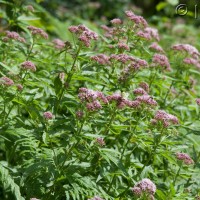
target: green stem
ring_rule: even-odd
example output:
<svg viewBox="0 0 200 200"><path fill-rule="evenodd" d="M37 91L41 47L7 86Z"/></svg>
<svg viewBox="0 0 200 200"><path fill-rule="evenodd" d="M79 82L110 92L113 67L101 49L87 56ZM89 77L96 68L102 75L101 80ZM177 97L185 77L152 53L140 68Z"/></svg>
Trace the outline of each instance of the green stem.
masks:
<svg viewBox="0 0 200 200"><path fill-rule="evenodd" d="M169 94L174 83L174 81L173 79L168 90L163 101L163 105L165 106L166 102L166 100Z"/></svg>
<svg viewBox="0 0 200 200"><path fill-rule="evenodd" d="M151 151L151 153L147 160L144 164L142 168L143 169L141 169L139 174L141 174L146 166L148 165L151 160L155 155L160 142L161 141L162 133L164 129L164 127L163 127L160 134L158 136L158 140L154 134L154 144L153 151Z"/></svg>
<svg viewBox="0 0 200 200"><path fill-rule="evenodd" d="M155 78L157 74L157 73L156 69L154 75L152 72L151 74L149 86L149 90L150 89Z"/></svg>
<svg viewBox="0 0 200 200"><path fill-rule="evenodd" d="M115 173L110 183L108 188L107 193L109 193L113 183L116 176L116 175Z"/></svg>
<svg viewBox="0 0 200 200"><path fill-rule="evenodd" d="M108 124L107 124L106 128L104 132L104 134L107 134L109 131L109 129L116 115L117 108L115 108L112 113L111 117Z"/></svg>
<svg viewBox="0 0 200 200"><path fill-rule="evenodd" d="M73 73L75 66L77 60L82 46L80 45L75 56L74 61L71 68L70 73L69 71L68 76L66 82L69 84L73 75Z"/></svg>
<svg viewBox="0 0 200 200"><path fill-rule="evenodd" d="M32 38L33 40L31 44L30 49L29 51L28 49L27 57L26 58L26 62L28 60L32 52L34 44L34 37Z"/></svg>
<svg viewBox="0 0 200 200"><path fill-rule="evenodd" d="M177 180L177 178L179 174L183 164L183 161L180 165L179 169L178 170L174 179L173 183L174 187Z"/></svg>
<svg viewBox="0 0 200 200"><path fill-rule="evenodd" d="M124 146L121 156L121 160L122 160L126 149L128 144L129 144L130 141L137 127L139 120L138 120L132 131L132 132L129 137L125 145Z"/></svg>

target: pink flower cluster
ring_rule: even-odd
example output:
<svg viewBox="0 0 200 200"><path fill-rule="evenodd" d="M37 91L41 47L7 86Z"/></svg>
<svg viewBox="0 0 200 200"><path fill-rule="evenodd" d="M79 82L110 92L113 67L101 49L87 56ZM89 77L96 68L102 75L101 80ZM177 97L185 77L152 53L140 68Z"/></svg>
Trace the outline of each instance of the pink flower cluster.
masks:
<svg viewBox="0 0 200 200"><path fill-rule="evenodd" d="M200 107L200 98L197 98L196 101L197 105L199 105Z"/></svg>
<svg viewBox="0 0 200 200"><path fill-rule="evenodd" d="M114 19L110 21L112 24L119 25L123 23L121 19L117 18Z"/></svg>
<svg viewBox="0 0 200 200"><path fill-rule="evenodd" d="M144 89L148 94L149 92L149 85L145 82L141 82L139 85L140 87Z"/></svg>
<svg viewBox="0 0 200 200"><path fill-rule="evenodd" d="M49 111L43 113L43 117L47 120L49 120L53 119L53 114Z"/></svg>
<svg viewBox="0 0 200 200"><path fill-rule="evenodd" d="M30 30L32 34L33 35L37 35L43 37L44 39L48 39L48 35L45 31L40 28L32 26L29 26L27 27L29 31Z"/></svg>
<svg viewBox="0 0 200 200"><path fill-rule="evenodd" d="M35 64L30 61L26 61L22 63L21 66L23 69L29 70L34 72L35 70L36 72L36 68Z"/></svg>
<svg viewBox="0 0 200 200"><path fill-rule="evenodd" d="M193 58L185 58L183 61L184 63L189 65L193 65L200 69L200 64L198 60Z"/></svg>
<svg viewBox="0 0 200 200"><path fill-rule="evenodd" d="M162 110L158 110L158 112L157 110L154 117L151 121L151 122L153 125L157 125L160 121L162 125L166 128L170 126L172 124L178 124L179 122L177 117L173 115L169 114Z"/></svg>
<svg viewBox="0 0 200 200"><path fill-rule="evenodd" d="M104 36L107 38L113 38L113 35L115 31L115 29L107 26L105 25L101 25L101 27L105 32Z"/></svg>
<svg viewBox="0 0 200 200"><path fill-rule="evenodd" d="M103 138L99 137L100 138L96 138L96 142L101 146L104 146L105 144L105 142Z"/></svg>
<svg viewBox="0 0 200 200"><path fill-rule="evenodd" d="M33 12L34 12L34 9L32 5L27 5L26 8L28 11Z"/></svg>
<svg viewBox="0 0 200 200"><path fill-rule="evenodd" d="M176 157L178 160L182 160L186 165L190 165L194 163L194 162L190 157L188 154L184 153L176 153Z"/></svg>
<svg viewBox="0 0 200 200"><path fill-rule="evenodd" d="M176 44L178 45L173 45L172 48L173 50L178 51L184 51L193 56L199 56L200 54L198 50L193 46L189 44Z"/></svg>
<svg viewBox="0 0 200 200"><path fill-rule="evenodd" d="M118 48L120 49L124 49L125 50L130 51L130 50L129 46L125 43L121 41L118 43Z"/></svg>
<svg viewBox="0 0 200 200"><path fill-rule="evenodd" d="M54 44L56 49L63 49L65 46L65 42L57 38L52 41Z"/></svg>
<svg viewBox="0 0 200 200"><path fill-rule="evenodd" d="M91 60L93 60L102 65L105 65L110 64L110 60L109 62L110 57L104 54L98 54L100 55L93 56L92 55Z"/></svg>
<svg viewBox="0 0 200 200"><path fill-rule="evenodd" d="M137 96L136 99L138 101L142 104L143 103L145 105L153 106L157 106L158 105L157 102L152 98L154 97L149 96L151 95L145 94L141 96Z"/></svg>
<svg viewBox="0 0 200 200"><path fill-rule="evenodd" d="M102 108L100 101L101 101L106 104L108 103L108 100L107 99L102 92L96 91L91 90L86 88L81 88L80 87L78 96L81 101L82 102L86 102L86 106L87 110L93 112L91 111L96 111Z"/></svg>
<svg viewBox="0 0 200 200"><path fill-rule="evenodd" d="M134 89L133 93L136 95L146 95L148 93L142 88L137 88L135 89Z"/></svg>
<svg viewBox="0 0 200 200"><path fill-rule="evenodd" d="M137 34L138 36L147 40L151 40L154 39L158 41L160 40L158 32L158 30L154 28L148 27L147 27L143 30L141 30L137 32Z"/></svg>
<svg viewBox="0 0 200 200"><path fill-rule="evenodd" d="M170 64L168 59L165 55L159 54L155 53L157 54L154 54L152 61L153 62L151 66L160 66L167 70L167 71L171 71Z"/></svg>
<svg viewBox="0 0 200 200"><path fill-rule="evenodd" d="M24 43L26 43L26 40L22 37L16 32L12 31L6 31L5 34L6 32L6 37L3 38L4 41L8 41L6 40L11 39Z"/></svg>
<svg viewBox="0 0 200 200"><path fill-rule="evenodd" d="M0 85L9 86L10 86L14 85L14 81L13 80L9 78L4 76L5 77L1 77L0 80Z"/></svg>
<svg viewBox="0 0 200 200"><path fill-rule="evenodd" d="M80 119L83 118L84 114L81 110L78 110L76 113L76 117Z"/></svg>
<svg viewBox="0 0 200 200"><path fill-rule="evenodd" d="M23 86L21 84L17 84L16 86L18 90L18 91L22 91L23 90Z"/></svg>
<svg viewBox="0 0 200 200"><path fill-rule="evenodd" d="M134 22L136 26L138 26L147 27L148 23L147 22L142 16L138 16L136 15L131 11L125 11L125 13L128 18L129 19Z"/></svg>
<svg viewBox="0 0 200 200"><path fill-rule="evenodd" d="M105 200L97 196L96 196L90 199L87 200Z"/></svg>
<svg viewBox="0 0 200 200"><path fill-rule="evenodd" d="M67 29L72 33L73 33L77 35L79 40L87 47L89 47L91 42L91 40L96 40L98 39L98 35L94 32L87 28L87 27L83 25L80 25L76 26L71 26Z"/></svg>
<svg viewBox="0 0 200 200"><path fill-rule="evenodd" d="M118 93L115 93L109 96L107 96L107 98L109 102L114 102L112 101L116 102L116 105L118 109L121 109L127 106L131 108L134 108L139 109L142 105L145 106L156 106L157 104L157 103L152 97L148 95L144 95L136 97L136 99L135 100L131 100L125 99L122 95Z"/></svg>
<svg viewBox="0 0 200 200"><path fill-rule="evenodd" d="M120 62L125 64L126 62L131 61L131 66L134 68L146 67L149 64L146 61L138 58L136 58L132 56L125 54L112 54L110 57L111 61L112 59Z"/></svg>
<svg viewBox="0 0 200 200"><path fill-rule="evenodd" d="M156 186L150 179L146 178L144 179L143 179L135 185L132 189L133 193L137 196L142 196L143 194L148 195L148 200L152 200L154 199L154 195L156 191Z"/></svg>
<svg viewBox="0 0 200 200"><path fill-rule="evenodd" d="M161 53L164 53L164 51L161 46L160 46L155 42L153 43L149 46L149 48Z"/></svg>

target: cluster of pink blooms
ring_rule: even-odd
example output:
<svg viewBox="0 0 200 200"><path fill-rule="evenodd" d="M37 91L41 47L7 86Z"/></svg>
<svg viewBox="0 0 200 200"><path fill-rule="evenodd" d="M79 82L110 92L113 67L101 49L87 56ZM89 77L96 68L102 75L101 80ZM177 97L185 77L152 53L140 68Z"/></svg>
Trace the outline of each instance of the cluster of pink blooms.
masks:
<svg viewBox="0 0 200 200"><path fill-rule="evenodd" d="M98 39L98 35L94 32L87 28L87 27L83 25L80 25L76 26L71 26L67 29L72 33L73 33L77 35L79 40L87 47L89 47L91 42L91 40L96 40Z"/></svg>
<svg viewBox="0 0 200 200"><path fill-rule="evenodd" d="M105 200L97 196L96 196L90 199L87 200Z"/></svg>
<svg viewBox="0 0 200 200"><path fill-rule="evenodd" d="M141 82L139 85L140 87L144 89L148 94L149 92L149 85L145 82Z"/></svg>
<svg viewBox="0 0 200 200"><path fill-rule="evenodd" d="M32 5L27 5L26 8L28 11L33 12L35 11Z"/></svg>
<svg viewBox="0 0 200 200"><path fill-rule="evenodd" d="M136 95L147 95L147 92L142 88L137 88L135 89L134 89L133 93Z"/></svg>
<svg viewBox="0 0 200 200"><path fill-rule="evenodd" d="M147 94L143 94L145 95L138 96L137 95L136 100L140 102L140 104L142 104L150 106L156 106L159 104L153 99L154 98Z"/></svg>
<svg viewBox="0 0 200 200"><path fill-rule="evenodd" d="M105 32L104 36L107 38L113 38L113 35L115 31L115 29L107 26L105 25L101 25L101 27Z"/></svg>
<svg viewBox="0 0 200 200"><path fill-rule="evenodd" d="M52 41L54 44L56 49L63 49L65 46L65 42L57 38Z"/></svg>
<svg viewBox="0 0 200 200"><path fill-rule="evenodd" d="M197 105L199 105L200 107L200 98L197 98L196 101Z"/></svg>
<svg viewBox="0 0 200 200"><path fill-rule="evenodd" d="M126 100L120 93L114 93L114 94L107 96L107 99L109 103L115 102L118 109L121 109L128 105L130 106L129 103L130 105L130 101Z"/></svg>
<svg viewBox="0 0 200 200"><path fill-rule="evenodd" d="M194 162L190 157L188 154L184 153L176 153L176 157L178 160L182 160L186 165L190 165L194 163Z"/></svg>
<svg viewBox="0 0 200 200"><path fill-rule="evenodd" d="M43 117L47 120L49 120L53 119L53 114L49 111L43 113Z"/></svg>
<svg viewBox="0 0 200 200"><path fill-rule="evenodd" d="M160 66L167 70L167 71L171 71L170 64L168 59L165 55L159 54L156 53L156 55L155 53L152 59L152 63L153 62L151 66Z"/></svg>
<svg viewBox="0 0 200 200"><path fill-rule="evenodd" d="M117 18L114 19L110 21L112 24L118 25L123 23L121 19Z"/></svg>
<svg viewBox="0 0 200 200"><path fill-rule="evenodd" d="M105 144L105 142L103 138L99 137L100 138L96 138L96 142L101 146L104 146Z"/></svg>
<svg viewBox="0 0 200 200"><path fill-rule="evenodd" d="M145 194L146 195L148 196L148 200L154 200L154 195L156 191L156 186L150 179L146 178L144 179L143 179L135 185L132 189L133 193L137 196L141 196Z"/></svg>
<svg viewBox="0 0 200 200"><path fill-rule="evenodd" d="M3 42L4 40L5 42L9 40L10 39L11 39L24 43L26 43L26 40L22 37L16 32L12 31L6 31L5 34L6 32L6 37L3 38Z"/></svg>
<svg viewBox="0 0 200 200"><path fill-rule="evenodd" d="M147 27L143 30L141 30L137 32L137 34L138 36L147 40L151 40L154 39L158 41L160 40L158 32L158 30L154 28L148 27Z"/></svg>
<svg viewBox="0 0 200 200"><path fill-rule="evenodd" d="M22 91L23 90L23 86L21 84L17 84L16 86L18 90L18 91Z"/></svg>
<svg viewBox="0 0 200 200"><path fill-rule="evenodd" d="M178 51L184 51L193 56L197 56L195 55L199 56L200 54L198 50L193 46L188 44L176 44L178 45L173 45L172 48L173 50Z"/></svg>
<svg viewBox="0 0 200 200"><path fill-rule="evenodd" d="M111 61L113 59L120 62L125 63L129 61L131 61L131 65L137 68L141 67L145 67L149 64L146 61L138 58L136 58L132 56L125 54L112 54L110 57Z"/></svg>
<svg viewBox="0 0 200 200"><path fill-rule="evenodd" d="M109 96L107 96L107 98L109 102L114 102L112 101L116 102L116 104L117 108L121 109L125 107L126 106L130 107L131 108L135 108L137 109L141 107L142 105L147 106L156 106L157 104L157 103L152 97L148 95L144 95L136 97L136 99L135 100L131 100L125 99L122 95L118 93L115 93Z"/></svg>
<svg viewBox="0 0 200 200"><path fill-rule="evenodd" d="M153 43L149 46L149 48L161 53L164 53L164 51L160 45L159 45L155 42Z"/></svg>
<svg viewBox="0 0 200 200"><path fill-rule="evenodd" d="M36 72L36 68L35 64L30 61L26 61L22 63L21 66L23 69L29 70L34 72L35 70Z"/></svg>
<svg viewBox="0 0 200 200"><path fill-rule="evenodd" d="M80 119L83 118L84 114L83 111L79 110L76 112L76 117Z"/></svg>
<svg viewBox="0 0 200 200"><path fill-rule="evenodd" d="M136 26L148 27L146 26L148 25L146 20L141 16L139 16L135 15L132 11L125 11L125 13L128 18L129 19L134 22Z"/></svg>
<svg viewBox="0 0 200 200"><path fill-rule="evenodd" d="M100 55L93 56L92 55L91 60L93 60L102 65L105 65L110 64L110 60L109 62L110 57L104 54L98 54Z"/></svg>
<svg viewBox="0 0 200 200"><path fill-rule="evenodd" d="M0 80L0 85L8 86L12 86L14 83L15 82L11 79L7 77L1 77Z"/></svg>
<svg viewBox="0 0 200 200"><path fill-rule="evenodd" d="M81 88L80 87L78 96L81 101L82 102L86 102L86 107L88 111L96 111L102 108L100 101L101 101L106 104L108 103L108 100L107 99L102 92L96 91L91 90L86 88Z"/></svg>
<svg viewBox="0 0 200 200"><path fill-rule="evenodd" d="M179 122L177 117L173 115L169 114L162 110L158 110L158 112L157 110L154 117L151 121L151 122L153 125L157 125L160 121L165 128L171 125L172 124L178 124Z"/></svg>
<svg viewBox="0 0 200 200"><path fill-rule="evenodd" d="M48 39L48 35L45 31L40 28L32 26L29 26L27 27L29 31L30 30L32 34L33 35L37 35L43 37L44 39Z"/></svg>
<svg viewBox="0 0 200 200"><path fill-rule="evenodd" d="M130 50L129 46L125 43L121 41L120 41L117 46L118 46L119 49L123 49L129 51L130 51Z"/></svg>
<svg viewBox="0 0 200 200"><path fill-rule="evenodd" d="M184 63L189 65L193 65L200 69L200 64L198 60L193 58L185 58L183 61Z"/></svg>

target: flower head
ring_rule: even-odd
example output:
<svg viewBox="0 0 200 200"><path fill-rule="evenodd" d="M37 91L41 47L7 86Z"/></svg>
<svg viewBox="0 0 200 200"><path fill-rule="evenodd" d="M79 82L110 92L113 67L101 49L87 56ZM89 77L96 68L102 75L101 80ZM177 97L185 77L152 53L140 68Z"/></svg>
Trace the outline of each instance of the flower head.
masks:
<svg viewBox="0 0 200 200"><path fill-rule="evenodd" d="M14 83L15 82L11 79L7 77L1 77L0 80L0 85L8 86L12 86Z"/></svg>
<svg viewBox="0 0 200 200"><path fill-rule="evenodd" d="M26 43L26 41L23 37L19 37L21 36L16 32L12 31L6 31L6 37L4 39L5 42L7 37L7 40L11 39L24 43Z"/></svg>
<svg viewBox="0 0 200 200"><path fill-rule="evenodd" d="M40 36L45 39L48 39L48 34L42 29L37 27L31 26L26 27L31 31L32 35L36 35Z"/></svg>
<svg viewBox="0 0 200 200"><path fill-rule="evenodd" d="M105 144L105 142L103 138L99 137L100 138L96 138L96 142L101 146L104 146Z"/></svg>
<svg viewBox="0 0 200 200"><path fill-rule="evenodd" d="M144 194L148 195L148 197L149 199L147 200L151 200L153 195L155 194L156 190L156 186L150 179L146 178L144 179L143 179L135 185L132 189L133 193L137 196L140 196Z"/></svg>
<svg viewBox="0 0 200 200"><path fill-rule="evenodd" d="M125 13L129 20L130 20L134 22L136 26L147 27L147 25L148 25L146 20L141 16L139 16L135 15L132 11L125 11Z"/></svg>
<svg viewBox="0 0 200 200"><path fill-rule="evenodd" d="M158 110L158 112L157 110L154 117L152 121L151 119L151 123L154 125L158 124L158 122L162 122L160 123L166 128L172 124L178 124L179 122L177 117L173 115L169 114L162 110Z"/></svg>
<svg viewBox="0 0 200 200"><path fill-rule="evenodd" d="M65 42L57 38L53 40L53 42L55 46L56 49L63 49L65 46Z"/></svg>
<svg viewBox="0 0 200 200"><path fill-rule="evenodd" d="M30 61L26 61L22 63L21 66L23 69L29 70L34 72L35 70L36 72L36 68L35 64Z"/></svg>
<svg viewBox="0 0 200 200"><path fill-rule="evenodd" d="M154 54L152 61L153 62L152 66L160 66L169 71L171 70L169 61L167 57L165 55L159 54L155 53L157 54Z"/></svg>
<svg viewBox="0 0 200 200"><path fill-rule="evenodd" d="M197 98L196 101L197 105L199 105L200 107L200 98Z"/></svg>
<svg viewBox="0 0 200 200"><path fill-rule="evenodd" d="M53 114L49 111L45 112L44 111L43 115L46 120L54 119L53 118Z"/></svg>
<svg viewBox="0 0 200 200"><path fill-rule="evenodd" d="M98 35L94 32L90 30L90 29L83 25L80 25L76 26L71 26L67 29L72 33L73 33L78 36L78 39L87 47L89 47L91 42L91 40L96 40L98 39Z"/></svg>
<svg viewBox="0 0 200 200"><path fill-rule="evenodd" d="M95 56L90 57L92 58L90 59L93 60L102 65L110 64L110 60L109 62L110 57L104 54L99 54Z"/></svg>
<svg viewBox="0 0 200 200"><path fill-rule="evenodd" d="M164 51L161 46L160 46L155 42L153 43L149 46L149 48L161 53L164 53Z"/></svg>
<svg viewBox="0 0 200 200"><path fill-rule="evenodd" d="M184 153L176 153L176 157L178 160L182 160L186 165L190 165L194 163L194 162L190 157L188 154Z"/></svg>
<svg viewBox="0 0 200 200"><path fill-rule="evenodd" d="M178 45L173 45L172 48L173 50L178 51L184 51L193 56L196 56L194 55L199 56L200 55L199 51L193 46L189 44L176 44Z"/></svg>
<svg viewBox="0 0 200 200"><path fill-rule="evenodd" d="M110 21L112 24L117 24L118 25L123 23L121 19L117 18L114 19Z"/></svg>

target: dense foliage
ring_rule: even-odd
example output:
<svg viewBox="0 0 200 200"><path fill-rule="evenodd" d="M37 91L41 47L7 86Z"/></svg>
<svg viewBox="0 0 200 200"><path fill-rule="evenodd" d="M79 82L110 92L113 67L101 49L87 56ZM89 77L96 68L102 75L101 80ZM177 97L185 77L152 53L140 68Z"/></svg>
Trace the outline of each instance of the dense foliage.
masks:
<svg viewBox="0 0 200 200"><path fill-rule="evenodd" d="M37 16L48 16L42 12L42 8L36 6L25 6L16 11L15 21L9 21L10 29L4 30L0 36L0 112L0 199L7 199L76 200L126 200L131 199L150 200L154 199L161 200L192 200L200 198L200 150L199 143L200 125L199 121L200 113L200 92L199 83L200 71L199 52L197 48L187 43L187 39L178 42L177 35L160 34L156 27L151 27L145 19L129 10L124 13L124 21L118 18L112 19L109 26L103 25L99 27L89 24L90 28L82 24L70 25L60 32L55 27L60 28L66 26L52 18L50 22L45 22ZM12 3L2 1L6 9L7 4L12 7ZM62 40L55 37L57 32L60 37L67 38ZM171 36L173 45L167 41ZM51 22L56 25L53 29L50 25Z"/></svg>

